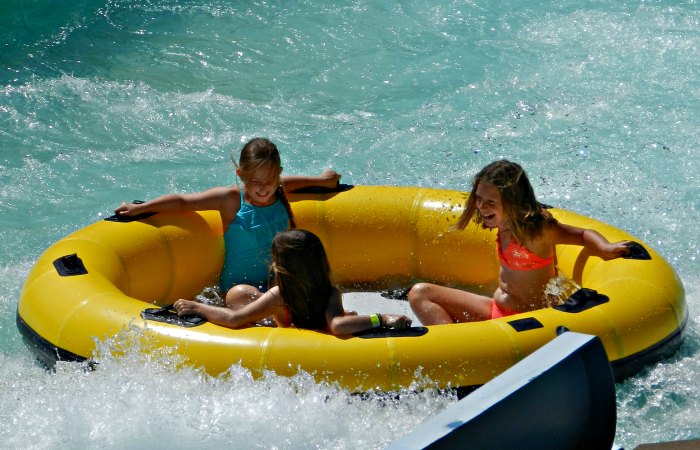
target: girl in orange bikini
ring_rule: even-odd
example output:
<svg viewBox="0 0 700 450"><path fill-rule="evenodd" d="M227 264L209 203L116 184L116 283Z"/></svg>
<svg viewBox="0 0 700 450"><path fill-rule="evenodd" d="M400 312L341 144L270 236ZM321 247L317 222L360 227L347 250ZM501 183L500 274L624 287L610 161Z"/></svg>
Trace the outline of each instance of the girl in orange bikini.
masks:
<svg viewBox="0 0 700 450"><path fill-rule="evenodd" d="M423 325L431 325L486 320L538 309L549 306L544 293L548 281L557 275L555 245L562 244L584 246L595 256L608 260L626 255L629 251L626 241L611 243L595 230L583 229L558 222L536 200L533 189L525 172L518 164L504 160L490 163L476 175L470 195L455 228L463 230L471 220L485 228L497 229L497 249L500 262L499 286L493 294L493 298L457 289L426 283L418 283L409 290L408 297L412 309Z"/></svg>

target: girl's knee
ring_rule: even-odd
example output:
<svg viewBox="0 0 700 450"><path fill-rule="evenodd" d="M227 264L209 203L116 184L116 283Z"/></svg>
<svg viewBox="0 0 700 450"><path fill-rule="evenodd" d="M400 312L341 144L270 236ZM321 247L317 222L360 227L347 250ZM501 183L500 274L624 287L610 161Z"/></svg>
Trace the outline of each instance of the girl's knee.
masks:
<svg viewBox="0 0 700 450"><path fill-rule="evenodd" d="M234 286L227 291L225 301L227 307L235 309L242 307L256 299L260 294L259 290L252 286L243 284L239 284Z"/></svg>
<svg viewBox="0 0 700 450"><path fill-rule="evenodd" d="M408 293L408 300L410 305L416 305L428 299L429 298L432 285L428 283L417 283L411 287Z"/></svg>

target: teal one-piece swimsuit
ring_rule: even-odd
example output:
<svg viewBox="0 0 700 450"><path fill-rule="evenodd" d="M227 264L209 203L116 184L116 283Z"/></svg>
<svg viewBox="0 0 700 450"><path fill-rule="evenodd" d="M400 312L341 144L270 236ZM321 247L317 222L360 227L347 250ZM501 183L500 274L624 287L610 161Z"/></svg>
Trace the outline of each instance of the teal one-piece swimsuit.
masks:
<svg viewBox="0 0 700 450"><path fill-rule="evenodd" d="M255 206L244 201L243 191L241 190L240 208L234 220L229 226L224 236L225 252L224 263L220 278L220 288L224 293L236 284L247 284L255 286L264 291L268 286L268 281L271 258L271 243L276 234L289 229L289 216L286 208L279 198L272 204L268 206Z"/></svg>

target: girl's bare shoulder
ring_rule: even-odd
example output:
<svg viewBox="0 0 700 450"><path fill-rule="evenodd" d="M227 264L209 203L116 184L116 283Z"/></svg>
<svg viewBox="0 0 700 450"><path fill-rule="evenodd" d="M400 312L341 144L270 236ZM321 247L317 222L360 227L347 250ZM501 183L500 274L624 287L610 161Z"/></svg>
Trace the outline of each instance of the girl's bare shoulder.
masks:
<svg viewBox="0 0 700 450"><path fill-rule="evenodd" d="M581 228L556 221L548 224L543 230L542 237L553 245L560 244L580 244L582 234L585 230Z"/></svg>

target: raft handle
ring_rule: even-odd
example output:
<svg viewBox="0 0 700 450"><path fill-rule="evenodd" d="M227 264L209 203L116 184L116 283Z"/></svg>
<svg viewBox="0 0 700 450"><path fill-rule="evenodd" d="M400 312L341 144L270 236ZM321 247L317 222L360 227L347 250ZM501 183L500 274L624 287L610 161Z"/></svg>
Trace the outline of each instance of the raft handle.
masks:
<svg viewBox="0 0 700 450"><path fill-rule="evenodd" d="M311 186L294 190L289 193L293 194L323 194L343 192L353 189L354 185L344 184L340 183L335 186L336 187L330 188L318 186Z"/></svg>
<svg viewBox="0 0 700 450"><path fill-rule="evenodd" d="M141 317L146 320L177 325L182 327L189 328L201 325L207 322L207 320L199 316L194 315L180 316L172 310L174 304L170 304L159 308L148 308L141 312Z"/></svg>
<svg viewBox="0 0 700 450"><path fill-rule="evenodd" d="M586 288L581 288L572 294L563 304L555 306L553 308L560 311L570 313L578 313L594 307L609 301L609 297L592 289Z"/></svg>
<svg viewBox="0 0 700 450"><path fill-rule="evenodd" d="M527 318L512 320L507 323L512 326L517 332L521 332L536 329L543 328L543 324L540 321L533 317L527 317Z"/></svg>
<svg viewBox="0 0 700 450"><path fill-rule="evenodd" d="M148 218L158 213L154 212L143 213L135 216L126 216L114 214L104 219L106 221L116 222L123 223L128 223ZM146 203L142 200L133 200L133 204L141 204Z"/></svg>
<svg viewBox="0 0 700 450"><path fill-rule="evenodd" d="M637 242L632 241L627 244L627 246L629 249L629 253L622 258L626 259L645 260L650 260L652 259L646 248Z"/></svg>
<svg viewBox="0 0 700 450"><path fill-rule="evenodd" d="M428 328L421 326L416 327L409 327L401 330L385 327L371 329L363 332L359 332L354 334L357 337L365 339L396 337L417 337L422 336L428 333Z"/></svg>
<svg viewBox="0 0 700 450"><path fill-rule="evenodd" d="M82 259L77 256L77 253L75 253L70 255L66 255L55 260L54 260L53 264L55 268L60 276L70 276L83 275L88 273L82 261Z"/></svg>

